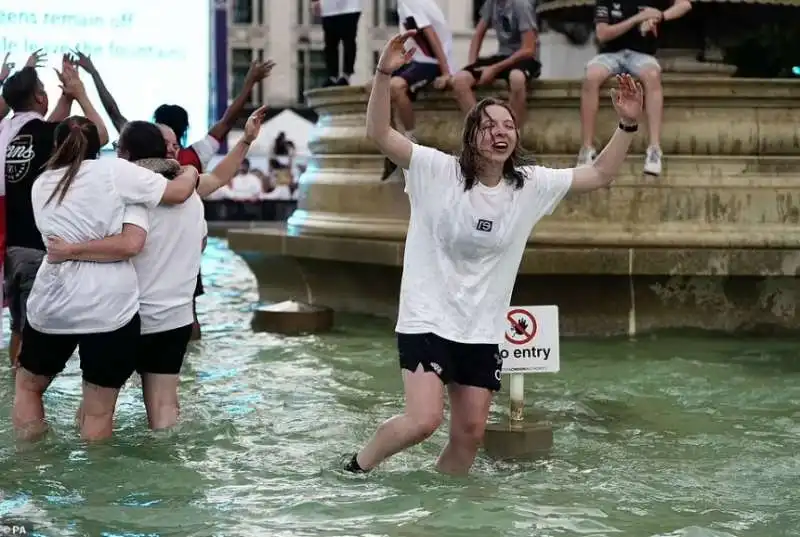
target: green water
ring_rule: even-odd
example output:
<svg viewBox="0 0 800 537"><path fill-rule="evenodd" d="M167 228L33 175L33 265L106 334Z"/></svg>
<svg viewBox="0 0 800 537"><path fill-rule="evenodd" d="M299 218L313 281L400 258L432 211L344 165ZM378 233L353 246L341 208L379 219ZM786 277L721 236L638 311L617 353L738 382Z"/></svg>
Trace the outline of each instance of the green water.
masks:
<svg viewBox="0 0 800 537"><path fill-rule="evenodd" d="M45 396L54 434L36 445L15 445L7 419L14 394L8 369L0 368L0 412L0 512L35 520L42 536L413 537L544 537L548 536L775 537L800 535L800 362L795 342L676 337L645 338L639 341L564 341L561 374L535 376L526 382L529 402L544 410L555 425L555 449L547 462L495 464L481 455L470 478L449 478L433 472L433 462L445 439L444 430L423 445L397 457L369 477L346 475L336 469L340 455L355 450L382 420L397 412L402 404L391 323L351 318L331 335L291 339L249 332L249 309L256 299L255 283L244 264L214 240L203 263L207 293L200 303L205 338L191 352L182 376L183 423L174 431L154 435L146 430L137 383L121 395L115 440L107 444L88 446L78 441L72 420L79 400L79 368L73 362ZM502 417L508 395L502 394L495 403L495 420Z"/></svg>

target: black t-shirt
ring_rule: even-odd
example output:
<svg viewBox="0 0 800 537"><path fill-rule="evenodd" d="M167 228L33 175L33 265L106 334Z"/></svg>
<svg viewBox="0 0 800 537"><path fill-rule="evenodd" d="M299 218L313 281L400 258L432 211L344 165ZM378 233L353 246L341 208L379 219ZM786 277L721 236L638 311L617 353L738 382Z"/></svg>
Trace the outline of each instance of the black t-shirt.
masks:
<svg viewBox="0 0 800 537"><path fill-rule="evenodd" d="M16 137L11 140L6 151L5 176L6 200L6 246L17 246L45 250L45 246L34 219L31 197L32 186L35 179L43 172L43 167L54 151L54 135L58 123L36 119L28 122L20 130Z"/></svg>
<svg viewBox="0 0 800 537"><path fill-rule="evenodd" d="M602 23L613 25L628 19L638 13L642 8L651 7L658 9L662 8L660 0L597 0L595 11L595 24ZM599 50L602 54L616 52L626 49L654 56L658 47L658 39L651 32L643 36L637 26L613 40L600 44Z"/></svg>

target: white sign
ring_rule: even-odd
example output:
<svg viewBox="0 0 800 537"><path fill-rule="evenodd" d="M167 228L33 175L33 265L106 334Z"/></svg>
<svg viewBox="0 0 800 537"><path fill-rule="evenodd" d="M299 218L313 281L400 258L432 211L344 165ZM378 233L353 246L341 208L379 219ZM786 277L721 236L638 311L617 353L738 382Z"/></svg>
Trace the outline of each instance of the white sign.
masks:
<svg viewBox="0 0 800 537"><path fill-rule="evenodd" d="M500 355L503 359L502 373L558 372L560 368L559 343L559 326L558 307L554 305L547 306L512 306L507 310L505 322L507 327L504 340L500 345Z"/></svg>

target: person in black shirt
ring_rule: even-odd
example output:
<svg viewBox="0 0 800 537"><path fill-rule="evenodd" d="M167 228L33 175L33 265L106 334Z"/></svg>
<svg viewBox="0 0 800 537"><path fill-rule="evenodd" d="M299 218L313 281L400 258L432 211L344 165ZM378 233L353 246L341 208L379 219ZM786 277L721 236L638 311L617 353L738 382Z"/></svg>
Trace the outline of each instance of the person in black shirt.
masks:
<svg viewBox="0 0 800 537"><path fill-rule="evenodd" d="M660 130L662 121L663 99L660 64L656 60L658 24L664 21L675 20L686 14L691 8L690 0L671 0L671 6L663 12L657 8L667 4L670 0L597 0L595 11L596 37L599 44L599 54L588 63L581 98L582 146L578 158L578 166L591 164L597 155L594 145L594 126L599 104L599 89L609 77L620 74L629 74L637 78L644 86L649 141L643 173L654 176L660 175L662 170L662 152L660 148Z"/></svg>
<svg viewBox="0 0 800 537"><path fill-rule="evenodd" d="M68 116L73 100L77 100L88 118L96 123L100 118L88 102L85 90L74 67L66 60L59 75L64 88L64 93L48 119L43 118L49 105L45 89L34 68L29 66L12 75L4 84L2 93L4 101L14 113L14 118L22 118L24 122L5 148L5 164L3 168L6 197L6 246L4 276L11 320L12 337L9 352L12 365L16 364L21 342L21 336L25 321L27 300L38 270L46 253L46 248L34 219L31 198L31 191L34 181L42 172L45 164L52 155L55 148L55 130L59 123ZM103 144L108 142L108 134L103 127L101 134Z"/></svg>

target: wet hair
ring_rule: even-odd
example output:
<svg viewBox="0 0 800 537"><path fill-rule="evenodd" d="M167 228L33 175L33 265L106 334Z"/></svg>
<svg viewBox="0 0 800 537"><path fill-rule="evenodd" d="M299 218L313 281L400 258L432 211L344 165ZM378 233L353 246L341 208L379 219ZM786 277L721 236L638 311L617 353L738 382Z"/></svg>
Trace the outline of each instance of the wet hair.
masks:
<svg viewBox="0 0 800 537"><path fill-rule="evenodd" d="M490 118L486 110L490 106L500 106L507 110L511 116L516 127L517 122L515 114L508 104L495 98L486 98L477 103L465 118L462 137L462 150L458 159L465 190L470 190L477 182L483 157L479 154L476 142L481 128L482 119ZM519 130L517 126L517 142L511 154L504 164L502 172L503 178L516 189L522 188L526 177L518 167L534 164L534 159L524 154L519 141Z"/></svg>
<svg viewBox="0 0 800 537"><path fill-rule="evenodd" d="M47 200L45 205L49 204L58 195L57 204L61 203L80 169L82 163L86 160L92 160L97 158L100 152L101 146L98 129L94 123L82 116L72 116L59 123L55 130L55 152L45 164L46 169L51 170L66 167L66 171Z"/></svg>
<svg viewBox="0 0 800 537"><path fill-rule="evenodd" d="M134 161L150 158L166 158L168 149L166 142L162 133L158 126L152 123L144 121L131 121L123 128L118 142L120 150L125 151L127 160Z"/></svg>
<svg viewBox="0 0 800 537"><path fill-rule="evenodd" d="M2 96L7 105L15 112L28 110L33 107L33 101L37 92L39 91L39 79L35 68L31 67L25 67L6 79L2 89Z"/></svg>
<svg viewBox="0 0 800 537"><path fill-rule="evenodd" d="M182 106L167 104L162 104L154 111L154 123L160 123L169 127L174 131L175 135L181 146L185 146L189 123L187 111Z"/></svg>

